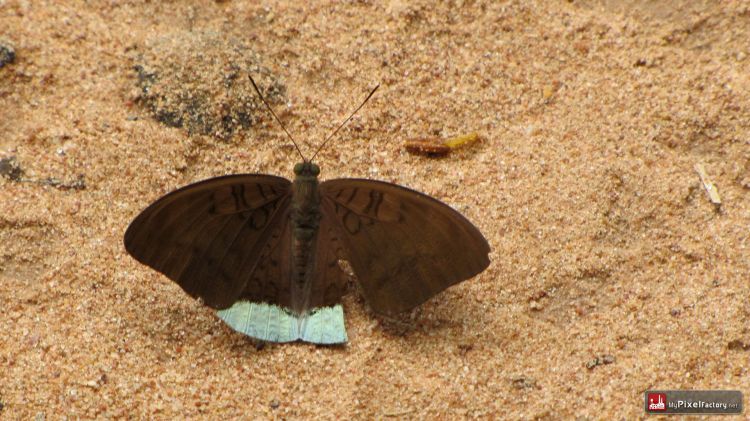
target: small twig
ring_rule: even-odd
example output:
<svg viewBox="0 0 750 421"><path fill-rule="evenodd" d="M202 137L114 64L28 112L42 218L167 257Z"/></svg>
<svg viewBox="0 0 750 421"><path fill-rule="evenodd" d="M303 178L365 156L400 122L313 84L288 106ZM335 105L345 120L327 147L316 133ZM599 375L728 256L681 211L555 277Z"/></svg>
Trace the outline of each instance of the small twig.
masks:
<svg viewBox="0 0 750 421"><path fill-rule="evenodd" d="M383 413L384 418L385 417L398 417L410 414L416 411L413 409L408 409L406 410L390 412Z"/></svg>
<svg viewBox="0 0 750 421"><path fill-rule="evenodd" d="M54 178L48 178L40 180L34 179L21 178L16 181L21 182L43 185L45 185L62 190L82 190L86 188L85 179L83 175L79 175L75 181L71 182L64 182L61 180Z"/></svg>
<svg viewBox="0 0 750 421"><path fill-rule="evenodd" d="M706 172L703 163L697 163L694 167L700 178L703 186L707 193L711 203L718 207L722 204L721 199L719 195L717 187L713 183Z"/></svg>

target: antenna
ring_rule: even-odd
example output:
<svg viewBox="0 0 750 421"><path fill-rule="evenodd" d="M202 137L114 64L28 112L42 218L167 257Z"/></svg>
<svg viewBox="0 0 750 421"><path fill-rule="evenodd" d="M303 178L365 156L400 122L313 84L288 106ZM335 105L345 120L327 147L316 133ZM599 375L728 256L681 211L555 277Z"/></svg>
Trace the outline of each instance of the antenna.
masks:
<svg viewBox="0 0 750 421"><path fill-rule="evenodd" d="M251 75L248 74L250 80L257 94L286 134L292 142L303 161L308 162L302 153L298 145L294 139L274 112L270 105L266 101L256 84Z"/></svg>
<svg viewBox="0 0 750 421"><path fill-rule="evenodd" d="M315 158L320 151L327 143L350 119L364 106L377 90L381 84L377 84L374 88L360 105L351 114L346 120L342 123L325 139L321 145L311 157L310 162Z"/></svg>

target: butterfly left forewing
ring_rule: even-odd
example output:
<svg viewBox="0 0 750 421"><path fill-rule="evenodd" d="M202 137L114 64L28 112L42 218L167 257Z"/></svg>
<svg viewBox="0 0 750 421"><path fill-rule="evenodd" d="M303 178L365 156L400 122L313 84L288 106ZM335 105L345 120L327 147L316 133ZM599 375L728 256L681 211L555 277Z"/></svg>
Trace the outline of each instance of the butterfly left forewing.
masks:
<svg viewBox="0 0 750 421"><path fill-rule="evenodd" d="M160 198L137 216L126 231L124 241L126 250L139 261L163 273L178 284L192 296L202 298L210 307L225 308L233 304L244 288L273 232L269 227L284 227L283 218L288 217L291 188L291 183L283 178L265 175L234 175L206 180L181 188Z"/></svg>
<svg viewBox="0 0 750 421"><path fill-rule="evenodd" d="M320 183L322 213L337 216L335 226L350 262L361 284L366 299L376 312L393 314L413 308L448 287L478 274L489 265L489 245L477 228L459 213L447 205L424 194L390 183L361 179L337 179Z"/></svg>

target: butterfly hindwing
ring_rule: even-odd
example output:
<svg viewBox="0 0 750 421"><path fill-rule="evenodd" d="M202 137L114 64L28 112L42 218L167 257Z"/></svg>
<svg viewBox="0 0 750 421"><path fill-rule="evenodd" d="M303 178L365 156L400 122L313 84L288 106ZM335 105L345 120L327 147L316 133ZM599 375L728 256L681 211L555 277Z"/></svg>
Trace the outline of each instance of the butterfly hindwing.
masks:
<svg viewBox="0 0 750 421"><path fill-rule="evenodd" d="M176 282L190 295L202 298L207 305L216 308L230 307L243 292L264 251L274 247L268 243L279 240L278 230L284 230L287 224L292 184L282 177L249 174L219 177L192 184L163 196L139 214L126 231L124 242L128 252L139 261L157 270ZM266 282L278 282L274 278Z"/></svg>
<svg viewBox="0 0 750 421"><path fill-rule="evenodd" d="M292 239L290 218L288 209L279 219L280 223L273 227L269 227L270 235L264 247L260 252L257 265L249 277L240 297L244 301L259 303L268 303L287 308L292 306L291 290L292 268Z"/></svg>
<svg viewBox="0 0 750 421"><path fill-rule="evenodd" d="M339 265L339 260L346 260L346 255L336 225L336 215L328 214L324 211L321 218L314 250L312 271L310 275L312 280L310 289L309 308L313 309L321 307L328 307L340 303L341 298L347 291L347 277Z"/></svg>
<svg viewBox="0 0 750 421"><path fill-rule="evenodd" d="M292 225L287 222L283 228L272 227L272 233L266 247L261 253L260 260L238 302L229 308L218 312L219 317L235 330L260 340L276 342L286 342L298 340L321 344L338 344L347 342L343 311L339 300L346 291L346 276L337 264L343 254L330 215L323 215L309 254L309 270L306 275L309 283L302 299L306 301L303 311L298 314L291 309L294 305L291 291L292 273ZM280 282L269 282L272 278ZM289 221L288 215L284 220Z"/></svg>
<svg viewBox="0 0 750 421"><path fill-rule="evenodd" d="M323 214L336 215L336 227L350 263L360 282L366 299L375 311L386 314L393 314L413 308L448 287L478 274L489 265L489 245L477 228L451 207L426 195L391 183L362 179L336 179L320 183L321 203Z"/></svg>

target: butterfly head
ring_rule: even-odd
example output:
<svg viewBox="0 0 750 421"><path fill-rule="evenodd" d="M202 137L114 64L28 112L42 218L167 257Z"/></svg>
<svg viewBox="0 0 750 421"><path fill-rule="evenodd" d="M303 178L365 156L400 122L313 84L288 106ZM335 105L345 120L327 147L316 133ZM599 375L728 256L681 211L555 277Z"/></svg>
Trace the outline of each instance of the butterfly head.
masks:
<svg viewBox="0 0 750 421"><path fill-rule="evenodd" d="M296 164L294 168L294 172L296 176L316 177L320 174L320 169L318 165L308 161L304 161L304 162Z"/></svg>

